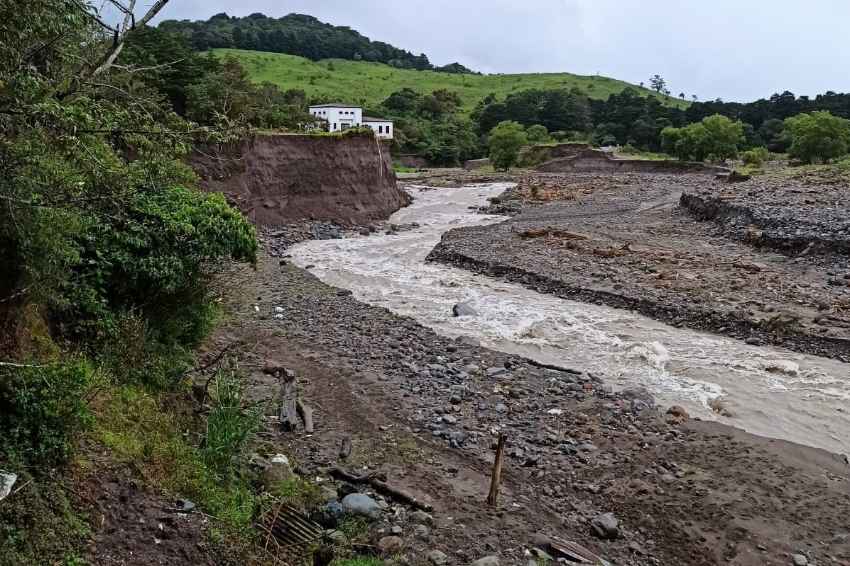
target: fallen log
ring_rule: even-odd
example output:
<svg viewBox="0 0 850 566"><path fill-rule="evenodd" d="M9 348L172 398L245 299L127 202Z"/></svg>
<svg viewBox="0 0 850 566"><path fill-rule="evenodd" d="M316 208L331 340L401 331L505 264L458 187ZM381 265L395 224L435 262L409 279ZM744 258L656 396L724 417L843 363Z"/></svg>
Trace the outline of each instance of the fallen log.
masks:
<svg viewBox="0 0 850 566"><path fill-rule="evenodd" d="M414 507L429 512L433 510L432 506L420 501L414 496L399 488L393 487L378 477L379 473L372 473L360 476L352 474L340 468L336 467L328 471L332 477L354 484L367 484L371 486L378 492Z"/></svg>
<svg viewBox="0 0 850 566"><path fill-rule="evenodd" d="M506 435L503 433L499 435L491 478L491 483L489 493L486 501L491 506L497 506L501 479L502 463L506 439Z"/></svg>

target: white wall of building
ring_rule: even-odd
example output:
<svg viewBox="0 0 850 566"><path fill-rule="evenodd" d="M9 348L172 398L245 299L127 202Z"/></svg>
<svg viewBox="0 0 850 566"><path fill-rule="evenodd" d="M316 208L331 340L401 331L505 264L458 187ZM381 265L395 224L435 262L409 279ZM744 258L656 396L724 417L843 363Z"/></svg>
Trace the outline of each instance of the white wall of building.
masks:
<svg viewBox="0 0 850 566"><path fill-rule="evenodd" d="M338 132L350 128L362 125L362 108L350 107L342 107L310 106L310 112L312 115L325 120L328 122L330 132Z"/></svg>
<svg viewBox="0 0 850 566"><path fill-rule="evenodd" d="M394 126L391 121L363 119L362 108L356 107L347 107L343 105L320 105L309 107L310 115L326 120L328 124L328 131L333 132L339 132L352 127L365 126L371 128L379 139L392 139L394 132Z"/></svg>
<svg viewBox="0 0 850 566"><path fill-rule="evenodd" d="M378 138L385 139L393 139L393 123L389 121L374 121L364 120L363 125L372 129Z"/></svg>

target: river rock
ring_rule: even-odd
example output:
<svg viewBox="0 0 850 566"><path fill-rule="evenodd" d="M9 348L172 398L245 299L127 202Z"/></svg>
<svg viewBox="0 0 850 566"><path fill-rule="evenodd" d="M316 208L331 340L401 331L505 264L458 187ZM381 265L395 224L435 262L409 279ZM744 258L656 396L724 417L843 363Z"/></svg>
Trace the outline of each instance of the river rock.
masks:
<svg viewBox="0 0 850 566"><path fill-rule="evenodd" d="M317 512L312 515L313 520L326 529L336 529L346 512L338 501L332 501L320 508Z"/></svg>
<svg viewBox="0 0 850 566"><path fill-rule="evenodd" d="M593 534L603 539L613 540L619 537L619 520L611 513L604 513L594 518L591 522L591 530Z"/></svg>
<svg viewBox="0 0 850 566"><path fill-rule="evenodd" d="M377 545L383 555L392 555L400 553L404 548L404 540L398 536L387 536L380 539Z"/></svg>
<svg viewBox="0 0 850 566"><path fill-rule="evenodd" d="M455 317L470 316L477 316L478 312L467 302L461 302L463 303L458 303L453 306L453 313Z"/></svg>
<svg viewBox="0 0 850 566"><path fill-rule="evenodd" d="M666 411L668 423L676 424L680 424L686 422L689 418L689 414L683 407L679 406L672 406Z"/></svg>
<svg viewBox="0 0 850 566"><path fill-rule="evenodd" d="M379 518L381 514L381 508L375 500L364 494L354 493L346 496L342 501L342 509L348 514L357 515L373 519Z"/></svg>
<svg viewBox="0 0 850 566"><path fill-rule="evenodd" d="M428 561L435 566L442 566L448 563L448 556L444 553L438 550L434 550L429 552L427 556Z"/></svg>
<svg viewBox="0 0 850 566"><path fill-rule="evenodd" d="M809 563L807 557L801 554L793 554L792 558L794 566L807 566Z"/></svg>
<svg viewBox="0 0 850 566"><path fill-rule="evenodd" d="M420 510L418 510L410 514L410 521L416 524L433 525L434 521L432 515Z"/></svg>
<svg viewBox="0 0 850 566"><path fill-rule="evenodd" d="M12 488L16 482L18 478L16 474L5 472L0 472L0 500L5 499L11 492Z"/></svg>
<svg viewBox="0 0 850 566"><path fill-rule="evenodd" d="M469 565L472 566L500 566L500 560L498 556L494 556L490 555L476 560Z"/></svg>

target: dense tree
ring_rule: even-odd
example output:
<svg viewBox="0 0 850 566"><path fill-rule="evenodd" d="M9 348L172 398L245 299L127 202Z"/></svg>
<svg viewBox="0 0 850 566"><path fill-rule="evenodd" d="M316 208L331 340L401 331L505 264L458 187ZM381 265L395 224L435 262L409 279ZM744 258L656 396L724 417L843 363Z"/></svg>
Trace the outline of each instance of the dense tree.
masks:
<svg viewBox="0 0 850 566"><path fill-rule="evenodd" d="M545 143L552 140L546 127L542 125L537 124L527 128L526 133L528 142L533 143Z"/></svg>
<svg viewBox="0 0 850 566"><path fill-rule="evenodd" d="M194 49L201 51L217 48L233 48L291 54L315 60L334 58L385 63L399 68L423 70L433 70L451 73L470 73L469 69L457 63L435 68L424 54L415 55L410 52L379 41L373 41L348 27L330 25L308 15L290 14L278 19L255 13L243 18L230 17L226 14L218 14L206 21L170 20L162 22L159 26L161 30L178 33L190 41Z"/></svg>
<svg viewBox="0 0 850 566"><path fill-rule="evenodd" d="M521 149L527 142L526 132L520 123L512 121L506 121L499 124L490 132L489 137L490 160L496 169L507 170L516 164Z"/></svg>
<svg viewBox="0 0 850 566"><path fill-rule="evenodd" d="M850 120L835 116L827 111L818 111L790 117L785 120L785 127L789 134L791 145L788 153L793 157L807 163L824 162L847 154L850 143Z"/></svg>
<svg viewBox="0 0 850 566"><path fill-rule="evenodd" d="M665 90L666 86L666 82L664 78L658 74L654 74L649 80L651 87L655 91L660 94Z"/></svg>
<svg viewBox="0 0 850 566"><path fill-rule="evenodd" d="M682 159L701 161L707 160L722 161L736 156L739 148L745 141L743 124L739 121L735 122L724 116L715 115L705 118L701 122L690 124L682 128L666 127L661 133L663 150Z"/></svg>

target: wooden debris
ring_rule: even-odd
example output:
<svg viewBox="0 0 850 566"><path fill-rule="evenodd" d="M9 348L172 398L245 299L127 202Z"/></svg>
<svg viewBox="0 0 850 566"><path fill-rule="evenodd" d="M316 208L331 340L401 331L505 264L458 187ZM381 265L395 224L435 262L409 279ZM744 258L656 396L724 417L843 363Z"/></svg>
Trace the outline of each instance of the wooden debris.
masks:
<svg viewBox="0 0 850 566"><path fill-rule="evenodd" d="M372 473L360 476L352 474L340 468L336 467L328 471L332 477L354 484L368 484L378 492L416 508L429 512L433 510L432 506L421 501L409 493L399 488L394 487L387 483L385 478L379 473Z"/></svg>
<svg viewBox="0 0 850 566"><path fill-rule="evenodd" d="M528 239L533 238L546 237L550 237L568 240L589 240L588 236L581 234L571 232L564 230L551 227L547 227L543 228L534 228L525 230L519 233L520 237Z"/></svg>
<svg viewBox="0 0 850 566"><path fill-rule="evenodd" d="M504 453L504 449L506 441L506 435L503 433L499 435L494 462L489 493L486 501L491 506L497 506L501 478L502 464Z"/></svg>
<svg viewBox="0 0 850 566"><path fill-rule="evenodd" d="M279 415L280 427L285 430L292 431L296 430L299 422L297 411L297 380L294 373L289 370L285 370L282 374L277 374L282 378L281 389L281 403Z"/></svg>
<svg viewBox="0 0 850 566"><path fill-rule="evenodd" d="M313 410L300 399L298 399L296 405L297 412L303 421L305 432L309 434L312 434L314 430L313 419Z"/></svg>
<svg viewBox="0 0 850 566"><path fill-rule="evenodd" d="M551 536L550 547L553 553L567 559L569 561L581 564L590 564L596 566L603 566L609 564L605 560L591 552L585 548L574 542L568 541Z"/></svg>

